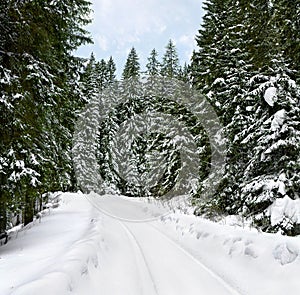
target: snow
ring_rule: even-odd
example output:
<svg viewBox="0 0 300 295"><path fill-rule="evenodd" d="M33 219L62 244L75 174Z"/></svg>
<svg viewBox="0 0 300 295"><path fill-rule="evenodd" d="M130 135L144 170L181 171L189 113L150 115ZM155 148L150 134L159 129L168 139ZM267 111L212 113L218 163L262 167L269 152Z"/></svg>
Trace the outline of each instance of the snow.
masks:
<svg viewBox="0 0 300 295"><path fill-rule="evenodd" d="M242 221L233 216L224 219L222 224L209 221L189 214L189 210L185 210L186 214L176 208L174 200L172 206L160 203L111 195L99 196L93 193L89 195L65 193L61 197L60 206L53 210L38 223L22 229L5 245L0 248L0 294L78 294L127 295L156 294L171 295L184 294L188 295L201 294L298 294L300 287L298 272L300 265L300 237L285 237L280 235L261 233L243 223L244 229L239 225ZM299 210L299 200L291 200L286 196L276 206L287 211L296 205Z"/></svg>
<svg viewBox="0 0 300 295"><path fill-rule="evenodd" d="M270 195L269 192L276 191L275 190L283 196L286 194L286 189L285 185L286 177L284 173L283 173L278 177L274 175L267 175L263 177L258 177L254 179L250 182L244 185L243 190L243 194L246 194L245 195L249 192L256 192L261 190L266 193L264 194L260 194L258 198L257 196L256 202L261 202L267 200L271 197L271 193ZM271 152L269 148L265 153Z"/></svg>
<svg viewBox="0 0 300 295"><path fill-rule="evenodd" d="M275 102L277 101L277 88L275 87L271 87L267 88L264 94L264 98L266 102L267 102L269 106L273 107Z"/></svg>
<svg viewBox="0 0 300 295"><path fill-rule="evenodd" d="M167 217L166 225L170 230L175 227L178 233L177 241L185 245L189 251L204 263L208 267L223 278L241 294L298 294L300 286L300 282L294 272L296 272L300 262L299 256L300 242L299 237L293 238L284 237L279 235L260 233L253 229L237 227L235 228L228 225L219 225L212 222L191 216L185 216L176 212ZM284 244L290 251L282 250ZM198 242L194 242L196 238Z"/></svg>
<svg viewBox="0 0 300 295"><path fill-rule="evenodd" d="M274 117L271 123L271 129L272 131L276 131L280 129L284 122L286 117L286 111L283 109L278 111L274 114Z"/></svg>
<svg viewBox="0 0 300 295"><path fill-rule="evenodd" d="M224 78L219 78L215 79L215 80L212 85L218 85L216 84L224 85L225 83L225 82Z"/></svg>
<svg viewBox="0 0 300 295"><path fill-rule="evenodd" d="M283 197L286 193L285 183L284 183L287 179L285 173L281 173L279 176L278 180L279 180L278 191Z"/></svg>
<svg viewBox="0 0 300 295"><path fill-rule="evenodd" d="M291 79L288 79L288 83L290 88L295 89L297 88L297 85L295 81Z"/></svg>
<svg viewBox="0 0 300 295"><path fill-rule="evenodd" d="M24 169L25 168L25 164L24 161L20 160L17 160L15 166L16 164L16 167Z"/></svg>
<svg viewBox="0 0 300 295"><path fill-rule="evenodd" d="M74 194L65 194L60 207L52 211L51 214L43 218L41 223L37 223L33 226L28 226L17 233L17 235L5 245L0 248L0 294L37 294L41 293L46 294L68 294L71 289L77 284L78 280L85 267L89 267L97 260L97 250L96 248L99 232L91 219L93 209L85 200Z"/></svg>
<svg viewBox="0 0 300 295"><path fill-rule="evenodd" d="M273 255L275 259L279 261L281 265L283 265L291 263L297 258L299 254L299 250L288 244L286 243L284 243L277 246L276 247L273 252Z"/></svg>
<svg viewBox="0 0 300 295"><path fill-rule="evenodd" d="M300 223L300 199L293 200L289 197L287 196L282 197L284 198L279 198L275 200L273 204L268 208L268 214L271 218L271 224L273 225L280 224L280 223L285 221L295 223Z"/></svg>

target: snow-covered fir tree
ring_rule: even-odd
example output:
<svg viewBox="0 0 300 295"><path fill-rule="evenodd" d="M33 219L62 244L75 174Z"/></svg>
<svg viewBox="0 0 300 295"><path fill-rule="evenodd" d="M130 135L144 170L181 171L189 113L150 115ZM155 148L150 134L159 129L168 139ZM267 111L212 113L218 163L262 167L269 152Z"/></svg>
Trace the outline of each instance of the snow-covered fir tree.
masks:
<svg viewBox="0 0 300 295"><path fill-rule="evenodd" d="M139 58L134 47L132 47L129 53L126 61L125 66L123 70L122 77L124 79L128 79L132 77L137 78L140 76L140 67Z"/></svg>
<svg viewBox="0 0 300 295"><path fill-rule="evenodd" d="M172 40L170 39L166 47L165 53L164 53L161 65L161 75L165 77L171 78L175 78L178 76L180 67L179 64L179 60L178 55L175 44L174 44Z"/></svg>
<svg viewBox="0 0 300 295"><path fill-rule="evenodd" d="M275 28L275 32L278 41L282 50L284 58L289 64L289 68L294 71L294 79L299 85L300 81L300 69L299 65L300 55L300 29L300 0L291 1L285 0L281 0L279 1L271 1L273 10L272 22Z"/></svg>
<svg viewBox="0 0 300 295"><path fill-rule="evenodd" d="M160 63L158 59L158 51L157 53L156 49L153 49L150 54L150 55L147 60L149 60L148 61L146 65L146 75L150 76L150 77L154 76L158 76L160 73Z"/></svg>
<svg viewBox="0 0 300 295"><path fill-rule="evenodd" d="M299 231L299 220L286 212L282 212L275 222L271 211L285 198L297 199L297 189L287 189L288 185L292 188L298 188L299 158L293 153L287 153L283 146L289 146L288 150L298 151L299 147L297 143L299 121L297 117L299 103L296 67L286 53L286 41L280 32L284 26L278 25L278 9L273 1L218 1L212 0L205 3L206 13L203 24L196 39L199 49L193 55L191 70L194 85L206 94L222 121L227 139L227 163L223 179L210 202L199 205L197 212L213 215L217 213L226 214L242 214L252 218L253 222L265 230L271 231L280 229L283 233L294 234ZM289 4L285 4L285 10L296 15L295 10L289 8Z"/></svg>
<svg viewBox="0 0 300 295"><path fill-rule="evenodd" d="M107 65L105 60L103 59L100 60L100 61L96 63L95 68L95 69L97 76L97 87L99 90L99 92L103 91L103 90L108 84L109 78L108 74L109 76Z"/></svg>
<svg viewBox="0 0 300 295"><path fill-rule="evenodd" d="M292 72L279 56L277 59L273 59L273 65L266 72L254 77L250 80L252 90L249 93L249 97L255 97L256 105L252 110L256 110L254 124L249 127L248 134L243 141L252 152L251 157L248 162L244 171L242 188L243 214L254 216L255 222L266 230L273 231L281 230L285 234L298 234L300 221L295 212L283 212L274 218L276 208L283 198L290 202L299 198L300 179L299 176L300 168L299 164L300 144L300 123L299 116L300 88L290 76Z"/></svg>
<svg viewBox="0 0 300 295"><path fill-rule="evenodd" d="M96 68L96 64L97 64L95 56L93 52L92 52L85 66L81 75L80 83L81 85L81 90L85 99L86 102L88 102L90 97L92 97L95 92L98 92L98 81L99 70L97 73Z"/></svg>
<svg viewBox="0 0 300 295"><path fill-rule="evenodd" d="M90 3L86 1L66 1L57 3L40 1L1 1L0 63L1 99L0 105L2 117L1 132L1 160L0 232L6 229L6 218L9 213L23 212L23 220L25 224L31 221L36 210L35 203L45 191L73 189L75 185L70 153L73 126L75 119L75 109L83 105L78 90L77 80L79 61L70 54L80 45L90 41L86 31L81 27L90 22L86 17L90 11Z"/></svg>
<svg viewBox="0 0 300 295"><path fill-rule="evenodd" d="M189 67L186 62L185 62L183 66L184 67L180 67L178 75L178 79L186 83L190 83L190 71Z"/></svg>
<svg viewBox="0 0 300 295"><path fill-rule="evenodd" d="M107 70L108 74L107 72L108 85L109 85L113 84L116 80L116 66L112 56L111 56L107 62Z"/></svg>

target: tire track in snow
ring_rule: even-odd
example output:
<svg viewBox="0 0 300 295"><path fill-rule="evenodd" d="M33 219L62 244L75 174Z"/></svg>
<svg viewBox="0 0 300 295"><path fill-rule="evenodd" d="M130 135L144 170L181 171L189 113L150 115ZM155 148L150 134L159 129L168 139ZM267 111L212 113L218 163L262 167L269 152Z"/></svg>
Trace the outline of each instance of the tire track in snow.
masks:
<svg viewBox="0 0 300 295"><path fill-rule="evenodd" d="M193 260L193 261L201 267L207 272L215 279L224 286L224 288L228 290L232 295L242 295L236 289L227 282L211 269L205 265L189 252L171 238L164 233L159 230L158 228L153 225L149 223L147 224L167 240L170 242L186 256Z"/></svg>
<svg viewBox="0 0 300 295"><path fill-rule="evenodd" d="M143 263L151 280L152 285L153 289L153 293L151 294L155 295L153 294L159 295L158 290L156 285L151 271L145 255L140 244L135 236L132 232L123 222L119 221L118 221L121 226L124 230L128 236L129 240L135 245L135 248L139 253L143 260ZM149 294L148 291L147 289L147 294ZM142 274L141 275L142 277Z"/></svg>
<svg viewBox="0 0 300 295"><path fill-rule="evenodd" d="M153 270L149 265L146 258L150 253L148 255L144 254L148 251L144 251L141 245L142 240L139 241L137 233L134 234L134 230L129 229L129 223L131 228L135 224L140 226L145 225L144 231L148 230L147 229L147 224L151 228L158 232L163 239L168 241L172 245L181 253L191 261L191 264L194 264L196 268L200 266L203 273L205 273L214 280L220 284L226 293L233 295L240 295L241 293L228 283L219 275L211 269L205 265L194 256L177 243L171 238L162 232L153 225L148 222L134 222L113 217L111 213L102 208L100 210L99 206L87 198L90 203L102 213L115 220L119 223L126 233L128 237L131 241L131 245L135 247L135 253L139 253L138 256L136 254L136 262L139 269L141 279L145 280L145 276L141 275L143 274L142 268L144 267L149 275L147 284L141 286L147 287L152 286L153 291L150 295L154 294L159 295L158 289L157 285L161 285L161 278L159 278L160 283L156 285L151 269ZM143 290L147 295L148 295L150 290ZM141 258L143 266L138 262L140 262L139 257ZM151 258L152 255L147 258ZM151 284L148 284L150 280Z"/></svg>

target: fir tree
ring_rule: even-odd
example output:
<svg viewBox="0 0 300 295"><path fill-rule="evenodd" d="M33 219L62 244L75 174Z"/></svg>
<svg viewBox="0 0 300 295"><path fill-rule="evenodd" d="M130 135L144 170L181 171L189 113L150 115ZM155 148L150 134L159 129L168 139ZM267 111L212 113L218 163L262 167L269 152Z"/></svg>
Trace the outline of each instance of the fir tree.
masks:
<svg viewBox="0 0 300 295"><path fill-rule="evenodd" d="M295 78L299 85L300 77L300 70L299 66L300 54L300 29L300 0L293 1L283 0L281 1L271 1L273 8L274 14L272 18L272 22L275 28L278 42L283 52L285 58L289 64L289 68L294 71Z"/></svg>
<svg viewBox="0 0 300 295"><path fill-rule="evenodd" d="M158 54L155 48L151 52L149 57L148 58L148 62L146 65L146 73L149 77L158 76L160 72L160 64L157 58L158 56Z"/></svg>
<svg viewBox="0 0 300 295"><path fill-rule="evenodd" d="M109 81L107 64L106 63L104 59L101 59L99 63L98 61L95 66L95 70L97 77L97 88L99 91L99 92L103 91L104 88L107 87Z"/></svg>
<svg viewBox="0 0 300 295"><path fill-rule="evenodd" d="M197 42L199 47L199 51L194 53L191 66L194 85L204 92L220 118L224 127L223 131L227 138L227 163L224 176L216 192L216 195L210 204L204 204L204 208L208 205L210 211L216 210L218 212L234 214L239 210L240 203L231 192L237 191L242 172L242 168L247 159L247 153L244 153L243 147L235 137L236 133L246 128L249 121L247 117L247 102L245 99L247 77L250 77L249 70L251 67L249 55L245 49L244 44L245 31L247 32L245 25L239 21L241 9L235 2L229 2L208 1L206 5L207 12L204 18L204 22L197 38Z"/></svg>
<svg viewBox="0 0 300 295"><path fill-rule="evenodd" d="M166 77L173 78L178 76L179 72L179 61L177 51L175 46L172 40L169 40L168 45L167 43L165 54L164 54L161 66L161 75Z"/></svg>
<svg viewBox="0 0 300 295"><path fill-rule="evenodd" d="M190 72L189 67L186 62L183 67L180 67L178 77L178 79L186 83L189 83L190 81L190 75L189 71Z"/></svg>
<svg viewBox="0 0 300 295"><path fill-rule="evenodd" d="M22 210L25 224L32 221L36 208L35 203L44 191L72 189L74 183L73 172L70 155L71 134L75 118L74 112L81 104L81 99L77 90L76 83L79 60L70 55L79 45L91 41L82 26L88 23L86 16L89 12L89 1L66 1L57 3L40 1L1 1L1 11L4 15L3 29L7 31L3 35L1 30L0 58L1 90L1 113L6 113L3 119L5 124L1 126L1 189L1 220L5 220L6 211L15 212ZM1 222L0 232L5 229L5 222Z"/></svg>
<svg viewBox="0 0 300 295"><path fill-rule="evenodd" d="M229 1L221 2L212 0L205 3L206 13L202 27L197 38L199 50L193 54L191 69L194 85L205 93L223 122L227 140L227 163L224 177L217 189L212 201L199 206L198 212L203 213L241 214L252 217L254 222L263 229L271 231L280 229L283 233L294 234L298 231L297 221L293 216L285 217L275 225L270 216L272 209L283 196L292 200L298 197L293 188L298 187L299 161L296 155L298 148L293 139L299 137L297 130L299 122L296 118L299 111L297 106L299 87L292 77L297 77L294 65L288 55L287 45L281 32L285 26L278 25L278 7L269 1ZM290 12L295 11L286 4L284 9ZM285 146L292 153L286 153ZM288 63L293 66L290 69Z"/></svg>
<svg viewBox="0 0 300 295"><path fill-rule="evenodd" d="M108 82L109 85L113 84L116 80L116 73L115 75L116 70L116 66L114 61L112 57L111 56L107 62Z"/></svg>
<svg viewBox="0 0 300 295"><path fill-rule="evenodd" d="M122 74L122 78L125 79L134 78L138 78L140 75L140 67L139 60L138 56L134 47L133 46L129 54Z"/></svg>
<svg viewBox="0 0 300 295"><path fill-rule="evenodd" d="M82 91L86 101L88 102L90 97L96 90L97 92L97 84L98 74L100 74L96 72L96 59L94 53L92 52L88 61L86 65L83 70L83 72L81 76L81 85Z"/></svg>
<svg viewBox="0 0 300 295"><path fill-rule="evenodd" d="M277 200L286 197L292 200L298 199L298 194L300 181L299 176L300 169L299 162L299 153L300 127L299 114L300 88L288 74L293 72L287 68L281 57L273 60L273 65L268 71L252 78L251 83L253 89L249 92L249 96L254 96L257 104L254 124L249 127L248 134L243 141L252 152L249 162L245 166L242 189L243 209L243 214L254 216L256 223L263 227L263 229L271 231L280 229L284 233L295 234L299 233L298 225L299 221L294 217L292 213L287 213L279 219L275 223L270 221L270 215L269 208L275 205Z"/></svg>

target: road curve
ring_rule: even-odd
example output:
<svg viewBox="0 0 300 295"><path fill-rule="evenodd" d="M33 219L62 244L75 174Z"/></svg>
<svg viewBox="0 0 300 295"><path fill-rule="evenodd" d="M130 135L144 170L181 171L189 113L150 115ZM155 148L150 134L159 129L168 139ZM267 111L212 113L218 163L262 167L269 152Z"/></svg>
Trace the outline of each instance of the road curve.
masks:
<svg viewBox="0 0 300 295"><path fill-rule="evenodd" d="M99 213L103 219L103 225L106 229L106 235L107 251L104 258L103 273L103 277L98 279L102 282L98 285L102 291L98 294L109 295L136 295L213 295L240 294L221 278L211 270L204 265L178 244L163 233L151 222L129 222L124 220L116 219L111 216L123 213L118 210L124 211L124 207L133 217L137 210L138 202L130 202L126 201L99 197L99 198L91 200L95 207L102 207ZM146 206L142 202L140 206ZM110 208L110 201L112 205Z"/></svg>

